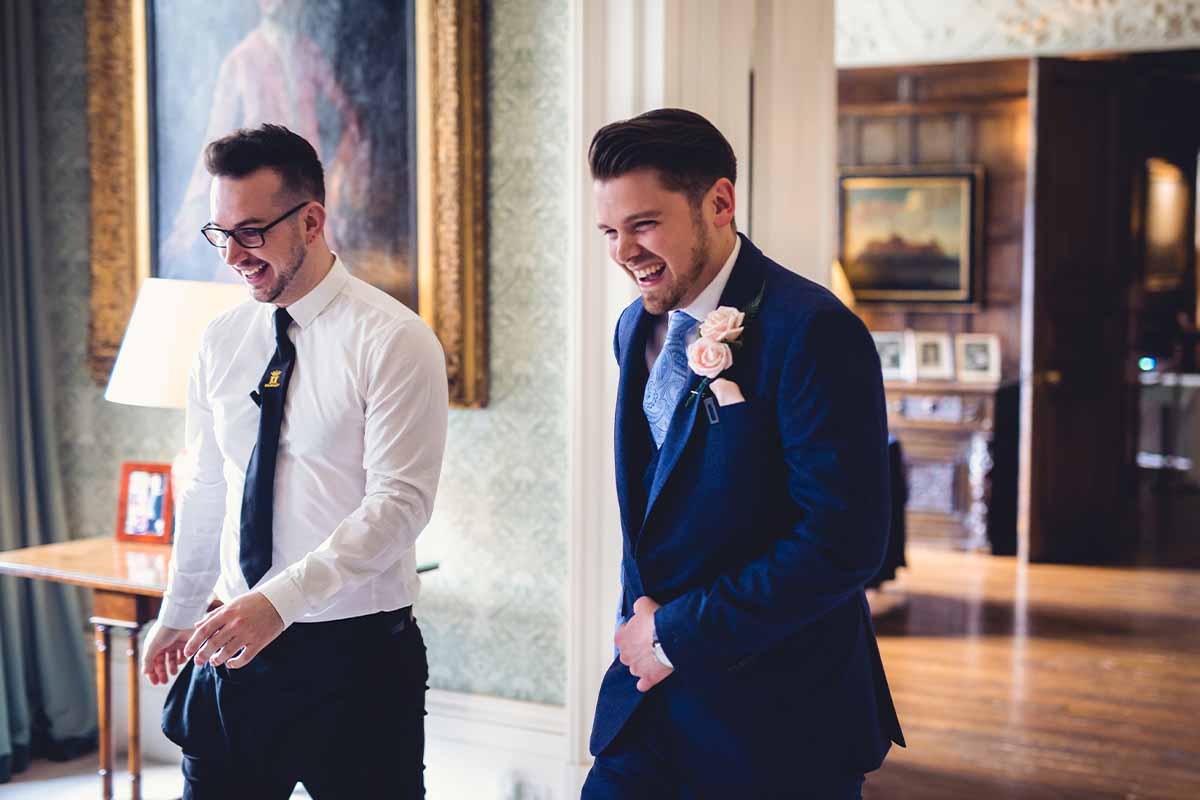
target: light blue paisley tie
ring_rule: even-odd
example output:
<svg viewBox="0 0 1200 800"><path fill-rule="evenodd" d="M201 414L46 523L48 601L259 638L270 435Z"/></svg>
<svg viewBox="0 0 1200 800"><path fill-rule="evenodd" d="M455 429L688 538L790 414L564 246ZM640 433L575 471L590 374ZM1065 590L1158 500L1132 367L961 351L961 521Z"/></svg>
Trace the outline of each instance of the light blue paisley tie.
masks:
<svg viewBox="0 0 1200 800"><path fill-rule="evenodd" d="M647 381L643 402L643 408L653 438L657 447L662 447L670 421L690 381L691 375L688 365L686 350L686 338L691 329L697 325L697 320L682 311L675 311L670 314L667 335L662 349L654 363Z"/></svg>

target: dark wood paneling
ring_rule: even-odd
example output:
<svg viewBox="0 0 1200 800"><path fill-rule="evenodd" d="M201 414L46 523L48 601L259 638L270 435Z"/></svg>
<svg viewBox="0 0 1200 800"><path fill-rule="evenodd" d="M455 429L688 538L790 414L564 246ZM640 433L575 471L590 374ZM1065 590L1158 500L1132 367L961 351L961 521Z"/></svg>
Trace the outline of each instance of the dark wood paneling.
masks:
<svg viewBox="0 0 1200 800"><path fill-rule="evenodd" d="M915 118L916 162L923 164L939 164L954 163L958 152L957 141L958 127L957 123L958 115L928 115Z"/></svg>
<svg viewBox="0 0 1200 800"><path fill-rule="evenodd" d="M1001 340L1004 377L1016 377L1020 360L1020 307L1029 115L1027 98L1028 60L1010 60L974 64L842 70L838 74L840 166L892 166L908 164L981 164L985 171L983 277L983 295L979 308L968 311L861 304L856 309L871 330L913 329L918 330L997 333Z"/></svg>
<svg viewBox="0 0 1200 800"><path fill-rule="evenodd" d="M863 165L884 165L902 163L900 136L900 125L895 118L864 118L860 124L860 134L859 157Z"/></svg>
<svg viewBox="0 0 1200 800"><path fill-rule="evenodd" d="M926 104L959 102L969 104L996 99L1024 97L1027 93L1028 61L1023 58L999 61L942 65L866 68L839 71L838 96L840 106L879 105L902 102Z"/></svg>

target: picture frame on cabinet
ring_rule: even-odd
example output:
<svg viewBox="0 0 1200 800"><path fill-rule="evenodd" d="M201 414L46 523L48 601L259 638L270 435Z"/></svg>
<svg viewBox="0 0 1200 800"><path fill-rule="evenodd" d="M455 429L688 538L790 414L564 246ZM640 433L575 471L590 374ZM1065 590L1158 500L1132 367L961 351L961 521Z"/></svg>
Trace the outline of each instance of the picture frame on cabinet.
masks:
<svg viewBox="0 0 1200 800"><path fill-rule="evenodd" d="M915 379L915 358L913 333L909 331L871 331L880 360L882 374L884 381L911 381Z"/></svg>
<svg viewBox="0 0 1200 800"><path fill-rule="evenodd" d="M918 331L913 334L915 360L914 369L917 380L953 380L955 376L954 365L954 349L952 336L945 332L932 332Z"/></svg>
<svg viewBox="0 0 1200 800"><path fill-rule="evenodd" d="M958 381L965 383L998 383L1001 379L1001 351L999 338L996 334L980 333L961 333L955 335L955 344Z"/></svg>

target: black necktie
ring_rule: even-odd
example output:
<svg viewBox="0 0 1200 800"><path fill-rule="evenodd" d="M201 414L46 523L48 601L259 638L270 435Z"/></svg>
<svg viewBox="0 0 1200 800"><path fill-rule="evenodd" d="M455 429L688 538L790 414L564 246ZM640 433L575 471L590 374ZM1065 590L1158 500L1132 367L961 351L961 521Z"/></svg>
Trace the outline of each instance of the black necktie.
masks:
<svg viewBox="0 0 1200 800"><path fill-rule="evenodd" d="M260 414L258 437L248 465L242 501L240 531L240 566L249 587L253 588L269 569L272 562L272 533L275 467L287 389L295 359L295 347L286 334L292 319L286 308L278 308L274 315L277 346L258 387Z"/></svg>

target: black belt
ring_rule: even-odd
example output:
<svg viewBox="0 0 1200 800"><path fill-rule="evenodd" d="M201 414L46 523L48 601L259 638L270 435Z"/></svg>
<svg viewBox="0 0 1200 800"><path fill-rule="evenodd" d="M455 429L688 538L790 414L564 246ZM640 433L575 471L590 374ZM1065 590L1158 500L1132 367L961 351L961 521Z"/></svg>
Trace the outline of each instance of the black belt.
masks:
<svg viewBox="0 0 1200 800"><path fill-rule="evenodd" d="M413 623L412 605L391 611L378 612L361 616L321 622L297 623L291 627L304 631L316 632L322 629L330 630L347 628L360 629L365 635L370 631L386 630L391 636L402 632Z"/></svg>
<svg viewBox="0 0 1200 800"><path fill-rule="evenodd" d="M401 632L411 625L413 621L412 606L408 606L393 611L381 612L374 616L378 616L392 635L397 634Z"/></svg>

